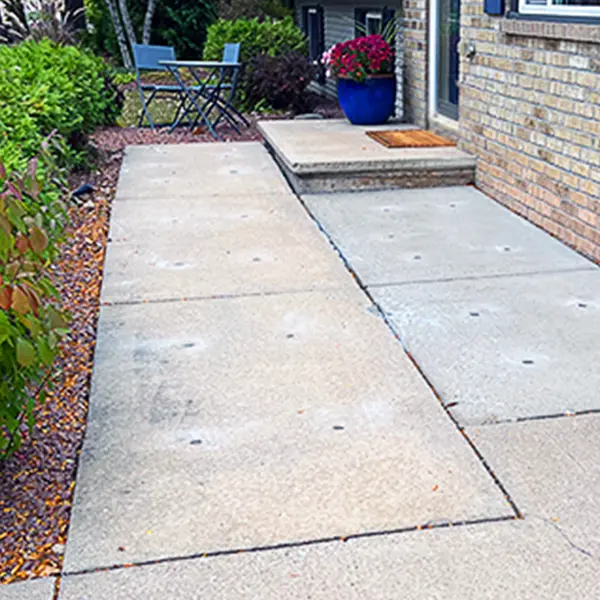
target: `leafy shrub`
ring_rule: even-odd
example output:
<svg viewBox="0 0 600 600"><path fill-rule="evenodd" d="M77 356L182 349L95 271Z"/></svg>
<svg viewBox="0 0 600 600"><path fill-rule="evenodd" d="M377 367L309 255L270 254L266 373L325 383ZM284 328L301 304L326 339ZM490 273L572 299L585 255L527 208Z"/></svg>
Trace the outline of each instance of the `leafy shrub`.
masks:
<svg viewBox="0 0 600 600"><path fill-rule="evenodd" d="M228 20L233 20L242 18L246 19L257 18L262 21L267 18L280 19L293 16L293 11L282 3L281 0L219 0L217 8L218 18Z"/></svg>
<svg viewBox="0 0 600 600"><path fill-rule="evenodd" d="M240 43L240 62L245 63L260 55L279 56L293 51L306 52L306 40L304 34L294 23L290 16L281 20L275 20L267 19L261 22L258 18L250 19L238 19L233 21L219 20L208 28L206 43L204 49L204 60L221 60L223 49L225 43Z"/></svg>
<svg viewBox="0 0 600 600"><path fill-rule="evenodd" d="M0 153L0 160L8 170L22 170L29 159L39 152L44 138L56 131L64 140L62 151L64 163L72 167L81 164L85 157L81 152L85 139L85 135L101 125L111 123L116 119L119 109L116 90L110 83L110 70L102 60L76 47L59 46L46 39L39 42L28 41L17 46L0 46Z"/></svg>
<svg viewBox="0 0 600 600"><path fill-rule="evenodd" d="M306 55L296 52L291 52L280 56L274 57L266 55L257 56L249 63L244 84L248 104L256 106L264 99L271 107L278 110L291 109L296 113L305 112L311 108L306 91L307 87L316 74L316 68L311 64Z"/></svg>
<svg viewBox="0 0 600 600"><path fill-rule="evenodd" d="M72 11L67 10L64 0L27 0L26 4L24 0L3 0L5 26L0 29L0 43L17 43L28 39L39 40L46 38L60 44L76 44L78 31L85 23L83 16L83 9Z"/></svg>
<svg viewBox="0 0 600 600"><path fill-rule="evenodd" d="M60 190L53 184L43 189L36 159L29 161L24 178L8 173L0 162L0 458L7 456L20 446L21 423L25 420L32 428L35 403L44 400L44 391L57 350L58 342L66 327L65 315L60 308L58 293L53 285L48 266L56 256L58 243L61 239L65 217L64 208L60 200ZM46 179L52 180L54 170L50 154L45 151L43 169Z"/></svg>

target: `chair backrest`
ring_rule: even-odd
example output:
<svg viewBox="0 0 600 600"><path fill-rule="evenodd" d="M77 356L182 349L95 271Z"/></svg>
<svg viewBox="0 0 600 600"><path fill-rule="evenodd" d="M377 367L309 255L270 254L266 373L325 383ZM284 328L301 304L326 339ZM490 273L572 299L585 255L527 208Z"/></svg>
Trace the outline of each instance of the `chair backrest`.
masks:
<svg viewBox="0 0 600 600"><path fill-rule="evenodd" d="M166 60L176 60L175 49L170 46L155 46L151 45L133 44L133 51L135 67L137 71L144 70L163 71L167 68L159 64L159 61Z"/></svg>
<svg viewBox="0 0 600 600"><path fill-rule="evenodd" d="M224 63L236 63L239 61L240 47L240 43L226 43L223 50L222 61Z"/></svg>

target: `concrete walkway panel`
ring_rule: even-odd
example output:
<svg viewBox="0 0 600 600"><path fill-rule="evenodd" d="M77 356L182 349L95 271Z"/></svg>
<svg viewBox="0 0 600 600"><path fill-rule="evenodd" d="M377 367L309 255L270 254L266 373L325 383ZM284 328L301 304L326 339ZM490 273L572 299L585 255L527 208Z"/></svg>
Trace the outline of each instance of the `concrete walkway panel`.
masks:
<svg viewBox="0 0 600 600"><path fill-rule="evenodd" d="M17 582L9 584L0 585L0 600L53 600L56 580L54 577L46 577L44 578L34 579L21 582Z"/></svg>
<svg viewBox="0 0 600 600"><path fill-rule="evenodd" d="M461 424L474 424L600 408L600 343L600 270L589 271L460 281L392 286L371 289L372 295L385 312L406 346Z"/></svg>
<svg viewBox="0 0 600 600"><path fill-rule="evenodd" d="M158 202L138 200L116 203L111 230L111 241L107 250L102 301L122 302L233 294L334 288L355 285L351 277L304 210L288 194L187 198Z"/></svg>
<svg viewBox="0 0 600 600"><path fill-rule="evenodd" d="M187 197L200 197L225 194L286 193L289 189L284 178L261 143L255 142L240 142L241 143L140 146L131 146L127 148L120 176L116 200L142 199L163 201L170 198Z"/></svg>
<svg viewBox="0 0 600 600"><path fill-rule="evenodd" d="M68 572L126 563L415 526L421 524L512 515L504 497L362 294L355 292L286 294L257 298L105 307L102 311L88 429L80 466L65 565Z"/></svg>
<svg viewBox="0 0 600 600"><path fill-rule="evenodd" d="M63 579L60 600L163 600L170 597L179 600L196 600L201 597L223 600L452 600L496 600L504 598L528 600L596 600L600 595L600 570L596 561L579 553L550 525L538 522L511 521L486 525L417 532L282 550L184 561L77 576L68 576Z"/></svg>
<svg viewBox="0 0 600 600"><path fill-rule="evenodd" d="M426 281L571 269L594 268L585 259L472 187L451 187L420 190L401 190L378 192L314 195L303 196L304 200L366 285Z"/></svg>
<svg viewBox="0 0 600 600"><path fill-rule="evenodd" d="M527 519L550 523L575 548L594 557L596 565L600 565L600 415L591 415L470 428L469 433L489 463L508 489Z"/></svg>

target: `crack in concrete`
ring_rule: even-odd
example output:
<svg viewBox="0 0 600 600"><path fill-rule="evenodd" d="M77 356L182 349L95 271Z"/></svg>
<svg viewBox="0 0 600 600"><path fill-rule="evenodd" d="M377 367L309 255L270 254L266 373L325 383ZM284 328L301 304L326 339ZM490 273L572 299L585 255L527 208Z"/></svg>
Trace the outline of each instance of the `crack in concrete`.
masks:
<svg viewBox="0 0 600 600"><path fill-rule="evenodd" d="M584 416L600 414L600 409L585 409L587 410L575 411L566 411L562 413L556 413L544 415L535 415L531 416L517 417L510 419L502 419L494 421L489 421L481 423L466 424L466 427L473 428L480 428L484 427L508 424L513 424L549 420L566 419Z"/></svg>
<svg viewBox="0 0 600 600"><path fill-rule="evenodd" d="M406 281L395 282L375 283L367 284L366 288L377 288L396 287L419 284L430 284L445 283L467 281L492 280L506 278L526 277L540 275L552 275L564 273L573 273L593 271L597 271L598 267L592 265L588 267L574 267L559 269L542 270L516 273L502 273L486 275L480 275L453 277L430 279L421 279Z"/></svg>
<svg viewBox="0 0 600 600"><path fill-rule="evenodd" d="M354 540L389 536L420 531L430 531L449 528L474 526L494 523L515 521L519 519L514 516L501 516L459 521L436 523L427 522L423 524L394 529L363 532L341 536L331 536L315 539L286 542L261 546L242 548L235 548L205 552L200 552L187 555L173 556L130 563L116 564L107 567L91 568L74 571L63 572L61 577L71 577L136 567L148 566L208 558L212 558L242 554L249 554L283 550L297 548L301 548L338 542L343 543Z"/></svg>
<svg viewBox="0 0 600 600"><path fill-rule="evenodd" d="M573 542L567 533L559 526L557 522L549 518L536 515L527 515L526 519L527 518L537 519L545 523L549 524L562 536L572 549L576 551L597 562L600 560L591 552Z"/></svg>

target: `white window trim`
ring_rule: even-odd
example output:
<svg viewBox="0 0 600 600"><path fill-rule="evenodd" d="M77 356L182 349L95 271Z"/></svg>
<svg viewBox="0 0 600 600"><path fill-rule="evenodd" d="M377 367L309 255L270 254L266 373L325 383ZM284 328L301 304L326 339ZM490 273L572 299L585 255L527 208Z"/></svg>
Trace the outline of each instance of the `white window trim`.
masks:
<svg viewBox="0 0 600 600"><path fill-rule="evenodd" d="M600 6L578 6L553 4L551 0L546 0L546 5L528 5L525 0L519 0L519 13L529 15L569 16L588 17L596 17L600 18Z"/></svg>

